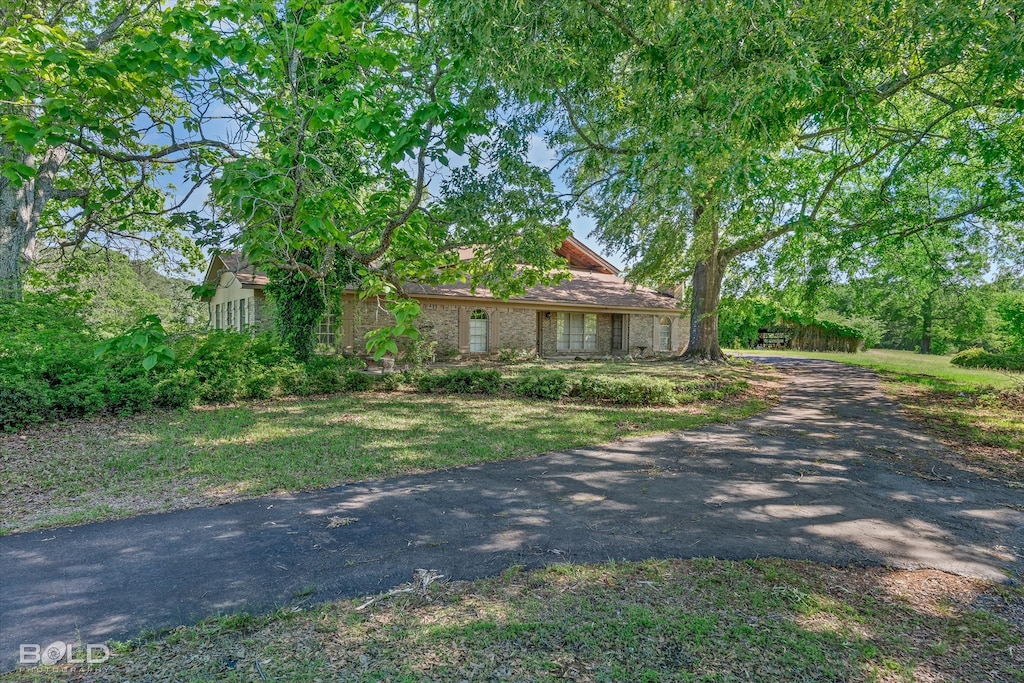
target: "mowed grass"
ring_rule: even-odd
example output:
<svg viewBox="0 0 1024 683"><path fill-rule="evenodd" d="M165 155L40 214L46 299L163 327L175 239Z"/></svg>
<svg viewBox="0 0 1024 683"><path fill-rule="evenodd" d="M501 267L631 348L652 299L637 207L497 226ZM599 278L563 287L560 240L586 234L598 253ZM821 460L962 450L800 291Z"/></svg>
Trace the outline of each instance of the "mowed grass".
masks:
<svg viewBox="0 0 1024 683"><path fill-rule="evenodd" d="M625 563L597 566L559 565L531 572L514 567L498 577L473 582L409 584L403 592L300 609L293 607L268 616L230 615L116 647L112 661L86 670L80 666L28 670L2 677L7 680L88 681L160 680L189 681L455 681L478 680L545 681L1024 681L1024 591L933 571L834 568L803 562L764 560L737 562L700 559Z"/></svg>
<svg viewBox="0 0 1024 683"><path fill-rule="evenodd" d="M4 491L0 511L4 533L128 516L137 513L213 504L273 492L315 489L360 480L528 456L553 450L598 444L622 437L689 428L747 417L767 407L767 384L777 379L771 370L754 365L714 368L673 363L585 364L579 371L624 374L638 372L708 385L738 387L738 395L671 407L631 407L495 397L432 395L411 392L345 394L298 400L278 400L143 416L132 419L86 421L0 436L0 486Z"/></svg>
<svg viewBox="0 0 1024 683"><path fill-rule="evenodd" d="M955 450L943 458L985 477L998 479L1016 487L1024 487L1024 375L980 369L961 368L951 364L947 356L924 355L906 351L872 349L863 354L823 353L788 351L734 351L746 355L779 355L822 359L870 368L879 374L886 392L902 404L909 417Z"/></svg>
<svg viewBox="0 0 1024 683"><path fill-rule="evenodd" d="M1024 385L1024 375L981 369L957 367L950 363L950 356L924 355L909 351L882 349L871 349L865 352L851 353L832 353L778 350L759 350L739 349L728 352L745 356L789 356L830 360L846 364L870 368L884 373L890 377L930 386L950 388L978 388L993 387L999 389L1012 388Z"/></svg>

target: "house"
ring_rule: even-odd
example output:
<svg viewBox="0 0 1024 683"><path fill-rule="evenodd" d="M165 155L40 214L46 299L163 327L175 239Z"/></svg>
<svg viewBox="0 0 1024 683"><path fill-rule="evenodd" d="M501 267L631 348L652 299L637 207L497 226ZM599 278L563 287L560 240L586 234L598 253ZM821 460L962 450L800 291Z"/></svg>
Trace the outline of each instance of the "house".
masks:
<svg viewBox="0 0 1024 683"><path fill-rule="evenodd" d="M569 236L555 252L567 260L571 277L556 286L537 286L510 300L499 300L484 288L471 292L467 282L436 286L413 283L406 286L406 293L420 302L421 314L418 325L426 338L436 341L438 357L488 355L503 349L534 351L542 357L576 356L641 355L679 352L684 346L680 287L672 294L630 284L619 277L619 270L579 240ZM264 322L264 288L269 279L235 253L214 256L204 282L218 285L210 303L212 328L245 330ZM389 314L374 300L358 300L352 292L345 292L333 314L325 317L318 331L320 345L342 353L363 355L366 332L390 324Z"/></svg>

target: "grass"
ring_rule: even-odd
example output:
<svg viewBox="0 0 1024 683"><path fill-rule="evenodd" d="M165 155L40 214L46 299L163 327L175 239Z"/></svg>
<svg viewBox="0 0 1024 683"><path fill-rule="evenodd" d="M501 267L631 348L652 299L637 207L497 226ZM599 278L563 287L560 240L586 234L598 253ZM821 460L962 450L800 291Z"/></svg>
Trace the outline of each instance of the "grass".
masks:
<svg viewBox="0 0 1024 683"><path fill-rule="evenodd" d="M902 381L943 388L974 389L990 387L1001 389L1018 387L1024 384L1024 375L1007 373L977 368L963 368L950 364L950 356L925 355L907 351L883 349L871 349L865 352L851 354L838 352L831 353L779 350L755 350L741 349L729 352L747 355L788 356L830 360L850 365L865 367L882 372L887 376Z"/></svg>
<svg viewBox="0 0 1024 683"><path fill-rule="evenodd" d="M513 567L498 577L472 582L408 585L404 592L301 609L292 608L264 617L230 616L182 627L142 642L118 646L110 662L90 669L86 681L156 680L419 681L505 680L648 681L810 680L833 681L1024 681L1024 591L932 571L915 572L829 567L803 562L768 560L738 562L697 559L614 564L598 566L559 565L532 572ZM4 681L79 681L84 667L66 666L1 675Z"/></svg>
<svg viewBox="0 0 1024 683"><path fill-rule="evenodd" d="M1 531L5 533L121 517L144 512L205 505L274 492L316 489L359 480L528 456L547 451L598 444L622 437L689 428L747 417L767 407L767 392L762 384L773 379L772 371L755 366L712 368L674 363L593 363L571 366L577 372L661 376L676 382L728 388L720 398L671 407L630 407L494 397L425 395L411 392L350 394L213 407L120 420L93 420L0 436Z"/></svg>
<svg viewBox="0 0 1024 683"><path fill-rule="evenodd" d="M905 351L873 349L865 353L822 353L787 351L737 351L757 355L781 355L822 359L874 369L880 375L886 392L901 403L910 418L955 450L941 456L956 466L967 469L978 475L1001 480L1014 487L1024 487L1024 376L982 369L962 368L950 364L949 357L917 354Z"/></svg>

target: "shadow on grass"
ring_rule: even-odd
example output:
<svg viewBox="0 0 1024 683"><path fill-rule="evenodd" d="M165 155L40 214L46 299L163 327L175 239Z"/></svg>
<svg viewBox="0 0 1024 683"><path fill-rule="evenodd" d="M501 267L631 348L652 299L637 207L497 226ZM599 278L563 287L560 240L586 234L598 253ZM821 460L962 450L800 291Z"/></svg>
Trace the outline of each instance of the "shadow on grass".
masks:
<svg viewBox="0 0 1024 683"><path fill-rule="evenodd" d="M259 618L221 618L178 629L124 652L110 664L91 670L90 681L121 681L125 676L244 680L263 675L272 680L601 680L646 681L740 680L911 681L915 680L1022 681L1024 634L1017 619L1024 610L1024 594L1019 589L995 591L984 583L937 572L903 572L875 569L835 569L809 563L773 560L737 562L697 559L588 566L559 564L533 573L514 568L493 579L433 585L424 592L412 587L367 606L363 599L322 606L306 612L285 611ZM48 670L48 680L75 680L81 669ZM36 680L30 671L11 680Z"/></svg>

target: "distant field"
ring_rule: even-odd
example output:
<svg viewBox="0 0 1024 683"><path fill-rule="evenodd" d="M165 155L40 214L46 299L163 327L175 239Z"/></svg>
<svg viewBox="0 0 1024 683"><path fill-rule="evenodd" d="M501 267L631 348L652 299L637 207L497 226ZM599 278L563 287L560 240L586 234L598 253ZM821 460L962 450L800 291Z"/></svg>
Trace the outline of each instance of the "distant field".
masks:
<svg viewBox="0 0 1024 683"><path fill-rule="evenodd" d="M999 388L1009 388L1024 383L1024 376L988 370L961 368L950 364L950 356L924 355L908 351L877 349L856 353L826 353L798 351L738 349L728 353L748 355L773 355L824 359L852 365L867 367L896 375L906 375L898 379L936 386L952 383L978 388L988 386ZM941 381L936 382L931 377Z"/></svg>

